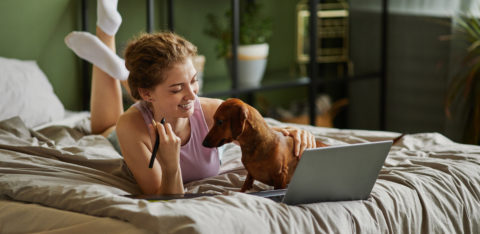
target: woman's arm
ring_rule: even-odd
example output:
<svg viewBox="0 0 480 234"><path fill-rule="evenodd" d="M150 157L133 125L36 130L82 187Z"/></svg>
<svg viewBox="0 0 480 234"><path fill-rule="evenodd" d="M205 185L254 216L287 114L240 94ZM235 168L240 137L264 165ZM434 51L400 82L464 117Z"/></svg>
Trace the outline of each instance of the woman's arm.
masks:
<svg viewBox="0 0 480 234"><path fill-rule="evenodd" d="M174 150L176 146L175 138L170 134L168 138L166 137L167 133L165 128L162 125L163 134L159 130L160 140L159 150L157 153L157 159L152 168L148 167L152 149L152 138L153 128L147 130L142 116L128 111L121 116L117 124L117 133L125 162L134 176L141 189L144 194L184 194L180 165L175 163L179 157L180 145L178 141L178 153ZM165 161L164 159L174 163L160 163ZM169 158L163 156L168 154Z"/></svg>

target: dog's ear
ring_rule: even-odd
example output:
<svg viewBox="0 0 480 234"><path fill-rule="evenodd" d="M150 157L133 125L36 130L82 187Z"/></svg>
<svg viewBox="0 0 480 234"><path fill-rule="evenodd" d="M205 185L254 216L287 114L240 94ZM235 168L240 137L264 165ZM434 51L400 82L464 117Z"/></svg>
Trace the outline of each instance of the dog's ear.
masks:
<svg viewBox="0 0 480 234"><path fill-rule="evenodd" d="M232 112L234 113L230 124L232 136L232 137L235 141L239 135L241 135L244 130L247 118L248 118L248 108L244 105L235 105L235 107L236 111Z"/></svg>

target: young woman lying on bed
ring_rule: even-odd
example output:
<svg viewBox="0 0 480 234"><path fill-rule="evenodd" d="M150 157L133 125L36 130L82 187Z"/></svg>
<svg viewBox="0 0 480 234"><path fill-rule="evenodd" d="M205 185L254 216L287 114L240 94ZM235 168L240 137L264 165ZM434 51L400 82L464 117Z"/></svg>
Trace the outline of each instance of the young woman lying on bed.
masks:
<svg viewBox="0 0 480 234"><path fill-rule="evenodd" d="M96 36L85 32L73 32L65 38L66 44L79 56L93 64L91 103L91 126L93 134L101 134L111 140L114 145L118 135L122 155L144 194L184 194L183 183L208 177L218 174L220 165L218 148L209 149L201 145L204 138L213 125L213 115L223 100L198 97L197 73L192 62L197 50L195 46L183 38L173 33L144 34L128 44L125 54L125 62L115 54L115 41L114 36L121 22L121 18L117 10L117 1L99 0L97 10L98 18ZM306 131L294 128L276 129L295 138L297 156L306 148L315 147L315 140L313 135ZM152 120L156 122L160 143L153 169L148 167L155 139L155 131L152 125ZM121 83L135 100L139 100L124 113L121 91ZM165 125L159 123L164 117Z"/></svg>

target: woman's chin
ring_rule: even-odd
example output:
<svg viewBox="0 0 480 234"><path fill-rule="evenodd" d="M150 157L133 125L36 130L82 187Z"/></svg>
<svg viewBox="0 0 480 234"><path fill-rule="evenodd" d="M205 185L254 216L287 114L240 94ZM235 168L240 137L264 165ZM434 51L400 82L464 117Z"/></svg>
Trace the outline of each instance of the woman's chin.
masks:
<svg viewBox="0 0 480 234"><path fill-rule="evenodd" d="M194 108L191 108L187 110L181 108L179 109L178 110L179 115L182 119L182 117L185 118L192 116L194 112Z"/></svg>

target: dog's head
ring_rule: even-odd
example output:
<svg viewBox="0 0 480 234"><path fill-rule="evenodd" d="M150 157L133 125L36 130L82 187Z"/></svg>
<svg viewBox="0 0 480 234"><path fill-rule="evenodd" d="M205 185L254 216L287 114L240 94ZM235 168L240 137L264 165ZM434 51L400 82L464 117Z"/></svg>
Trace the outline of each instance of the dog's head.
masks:
<svg viewBox="0 0 480 234"><path fill-rule="evenodd" d="M239 99L234 98L230 98L225 101L221 104L217 110L214 115L214 125L205 138L203 142L203 146L208 147L218 147L237 139L242 133L245 127L245 124L248 117L249 111L248 105Z"/></svg>

